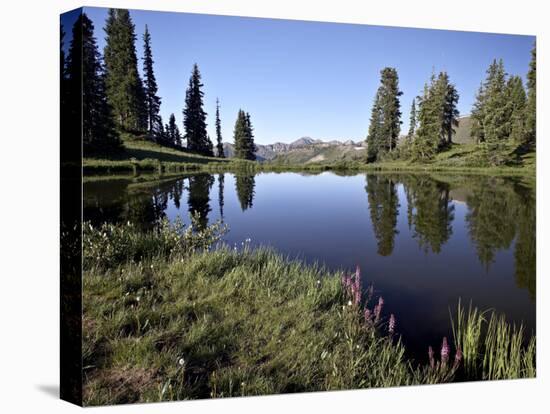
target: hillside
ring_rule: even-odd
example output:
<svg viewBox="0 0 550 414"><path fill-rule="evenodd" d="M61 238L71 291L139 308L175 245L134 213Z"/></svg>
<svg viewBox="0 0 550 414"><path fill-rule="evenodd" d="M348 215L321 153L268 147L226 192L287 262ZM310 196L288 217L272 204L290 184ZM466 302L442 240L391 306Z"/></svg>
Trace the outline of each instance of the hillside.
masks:
<svg viewBox="0 0 550 414"><path fill-rule="evenodd" d="M227 162L227 160L213 157L209 157L188 152L184 150L180 150L172 148L165 147L150 141L123 139L124 150L119 153L111 155L108 159L112 161L127 161L133 158L138 161L147 160L158 160L164 162L176 162L202 164L212 162ZM91 157L94 159L103 159L103 157Z"/></svg>
<svg viewBox="0 0 550 414"><path fill-rule="evenodd" d="M470 136L472 121L471 116L464 116L459 118L459 125L456 129L452 139L454 143L463 144L469 144L474 142Z"/></svg>
<svg viewBox="0 0 550 414"><path fill-rule="evenodd" d="M366 156L366 146L348 145L338 144L340 145L313 145L297 149L278 155L272 162L278 164L296 164L296 165L312 163L333 163L341 161L348 161L365 160Z"/></svg>

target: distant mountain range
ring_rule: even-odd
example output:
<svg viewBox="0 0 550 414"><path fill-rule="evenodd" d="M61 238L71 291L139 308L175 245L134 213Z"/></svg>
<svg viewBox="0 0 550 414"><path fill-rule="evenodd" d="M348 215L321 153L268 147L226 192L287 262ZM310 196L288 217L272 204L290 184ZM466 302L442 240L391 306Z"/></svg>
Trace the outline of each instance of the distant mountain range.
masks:
<svg viewBox="0 0 550 414"><path fill-rule="evenodd" d="M290 143L277 142L273 144L256 144L257 149L256 154L257 160L262 161L269 161L274 160L292 153L296 155L301 154L302 156L297 158L303 158L308 154L325 152L329 149L336 153L340 152L344 153L350 151L365 150L364 142L354 142L353 140L339 141L338 140L326 141L309 137L302 137ZM223 143L225 156L231 159L234 155L234 145L229 143Z"/></svg>
<svg viewBox="0 0 550 414"><path fill-rule="evenodd" d="M277 142L272 144L257 144L256 159L259 161L272 161L276 162L297 164L301 163L322 162L350 161L355 160L364 160L366 155L366 145L365 141L354 142L353 140L340 140L325 141L306 136L298 139L290 143ZM470 136L471 126L471 120L470 116L464 116L459 118L459 124L453 137L453 142L461 144L471 143L473 142ZM230 143L223 143L225 156L231 159L234 155L234 145ZM405 138L404 134L400 139Z"/></svg>

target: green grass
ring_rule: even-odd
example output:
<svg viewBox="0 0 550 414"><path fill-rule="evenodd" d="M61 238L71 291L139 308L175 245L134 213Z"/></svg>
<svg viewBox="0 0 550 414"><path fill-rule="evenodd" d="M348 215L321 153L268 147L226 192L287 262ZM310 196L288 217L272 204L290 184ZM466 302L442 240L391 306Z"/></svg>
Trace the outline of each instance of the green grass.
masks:
<svg viewBox="0 0 550 414"><path fill-rule="evenodd" d="M467 315L460 306L454 329L457 346L463 350L463 358L414 362L407 360L404 347L396 334L388 334L388 321L384 318L377 322L363 318L364 308L370 307L370 294L364 294L362 303L356 303L342 284L340 272L332 273L321 267L286 258L270 250L249 248L245 243L239 250L222 247L211 250L223 230L219 224L201 230L165 223L146 233L130 223L123 225L84 226L83 327L84 405L93 405L331 390L437 383L466 379L497 379L535 376L533 337L526 348L522 342L523 330L511 327L502 318L486 319L487 313L471 309Z"/></svg>
<svg viewBox="0 0 550 414"><path fill-rule="evenodd" d="M455 339L455 346L462 350L464 359L464 372L467 379L495 380L502 379L531 378L536 377L536 337L525 334L523 326L510 325L506 320L505 315L499 315L493 311L481 311L470 304L467 311L459 301L456 315L453 321L453 331Z"/></svg>
<svg viewBox="0 0 550 414"><path fill-rule="evenodd" d="M224 247L211 251L209 246L217 239L220 229L210 228L200 232L163 225L155 231L143 233L131 224L92 227L88 224L84 226L83 328L84 382L84 403L88 405L203 398L391 386L449 381L454 373L450 367L436 370L424 367L414 367L404 356L405 350L398 338L388 334L387 320L364 322L362 305L349 305L350 297L342 287L340 274L332 273L318 266L308 266L264 249L252 250L245 246L238 250Z"/></svg>

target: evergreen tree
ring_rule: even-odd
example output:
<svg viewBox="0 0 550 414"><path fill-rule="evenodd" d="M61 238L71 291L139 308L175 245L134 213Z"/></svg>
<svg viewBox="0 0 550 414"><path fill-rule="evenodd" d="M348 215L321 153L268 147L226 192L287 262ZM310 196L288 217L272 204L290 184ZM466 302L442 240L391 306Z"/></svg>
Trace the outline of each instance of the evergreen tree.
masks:
<svg viewBox="0 0 550 414"><path fill-rule="evenodd" d="M407 136L407 137L410 141L414 136L416 129L417 125L416 112L416 99L413 99L411 107L409 125L409 130Z"/></svg>
<svg viewBox="0 0 550 414"><path fill-rule="evenodd" d="M185 102L185 107L183 112L185 135L187 142L187 149L208 156L213 156L212 143L209 139L206 129L206 113L203 108L203 98L204 94L201 89L203 86L199 69L197 64L194 64L186 93Z"/></svg>
<svg viewBox="0 0 550 414"><path fill-rule="evenodd" d="M373 162L377 160L380 151L381 139L381 128L383 116L380 101L380 97L381 93L380 88L376 93L372 108L370 120L369 129L366 141L367 143L367 162Z"/></svg>
<svg viewBox="0 0 550 414"><path fill-rule="evenodd" d="M498 71L498 63L495 58L488 69L485 81L481 83L476 96L476 100L473 106L471 116L472 120L471 137L478 143L484 143L486 138L485 129L486 102L488 97L488 91Z"/></svg>
<svg viewBox="0 0 550 414"><path fill-rule="evenodd" d="M145 104L147 116L147 129L150 136L156 139L162 141L161 133L162 125L163 125L159 114L160 110L161 100L157 95L158 88L153 67L154 62L152 54L151 43L151 36L146 24L144 35L143 34L144 48L143 69L144 79Z"/></svg>
<svg viewBox="0 0 550 414"><path fill-rule="evenodd" d="M506 75L502 60L499 60L490 82L487 87L485 102L483 110L484 114L483 125L484 125L485 143L483 149L489 162L494 165L502 164L505 160L504 155L502 151L509 137L511 128L511 121L510 117L511 109L511 104L508 99L506 84Z"/></svg>
<svg viewBox="0 0 550 414"><path fill-rule="evenodd" d="M383 115L383 121L381 125L381 147L384 152L392 152L396 147L400 131L401 119L400 121L401 114L399 97L403 93L399 90L397 70L394 68L385 67L381 72L382 93L380 103Z"/></svg>
<svg viewBox="0 0 550 414"><path fill-rule="evenodd" d="M457 108L459 97L458 92L455 87L449 80L448 74L445 72L441 72L438 79L439 84L444 96L443 101L443 105L441 139L442 146L444 146L452 144L452 137L455 131L453 127L458 127L458 122L459 112Z"/></svg>
<svg viewBox="0 0 550 414"><path fill-rule="evenodd" d="M507 96L510 112L509 116L510 120L510 126L509 137L510 141L519 144L523 144L526 139L525 115L526 111L526 100L527 98L521 77L517 76L512 76L508 79L507 86Z"/></svg>
<svg viewBox="0 0 550 414"><path fill-rule="evenodd" d="M147 119L144 88L138 72L138 63L135 45L136 35L129 11L125 9L110 9L105 27L106 39L106 44L104 52L104 57L106 72L106 85L108 101L112 108L117 125L125 130L139 132L146 130L147 126Z"/></svg>
<svg viewBox="0 0 550 414"><path fill-rule="evenodd" d="M470 135L473 140L478 144L484 142L485 138L484 136L483 119L484 119L483 112L483 105L485 97L485 90L483 84L481 84L476 95L476 99L473 105L471 113L471 128Z"/></svg>
<svg viewBox="0 0 550 414"><path fill-rule="evenodd" d="M440 142L441 112L441 108L438 104L438 102L434 95L434 90L435 78L432 76L430 85L425 84L423 94L419 100L419 107L418 118L419 126L416 133L412 149L413 155L413 159L421 161L432 160L436 154Z"/></svg>
<svg viewBox="0 0 550 414"><path fill-rule="evenodd" d="M367 135L368 161L371 162L379 160L387 153L391 153L396 147L400 131L401 117L399 98L402 94L398 86L398 78L397 71L393 68L385 67L381 72L381 84L377 91L372 109L368 137Z"/></svg>
<svg viewBox="0 0 550 414"><path fill-rule="evenodd" d="M176 123L175 115L172 113L169 118L169 122L166 127L167 141L172 145L178 147L182 147L182 138L180 132Z"/></svg>
<svg viewBox="0 0 550 414"><path fill-rule="evenodd" d="M216 130L217 148L217 156L220 158L225 158L225 157L222 140L221 127L221 123L219 110L220 108L218 99L216 99L216 115L215 126Z"/></svg>
<svg viewBox="0 0 550 414"><path fill-rule="evenodd" d="M531 52L532 57L529 66L529 70L527 76L528 100L527 99L525 127L526 129L525 139L527 144L534 148L536 145L536 43Z"/></svg>
<svg viewBox="0 0 550 414"><path fill-rule="evenodd" d="M255 160L255 147L252 127L250 119L250 115L242 110L239 110L234 130L234 135L235 157L236 158L251 160Z"/></svg>
<svg viewBox="0 0 550 414"><path fill-rule="evenodd" d="M112 122L111 109L107 101L103 68L100 56L93 33L94 27L92 22L85 13L81 13L74 25L72 33L73 37L69 51L67 62L68 99L70 107L79 108L82 104L82 136L84 151L102 151L115 149L120 146L120 141ZM77 122L81 121L79 116Z"/></svg>

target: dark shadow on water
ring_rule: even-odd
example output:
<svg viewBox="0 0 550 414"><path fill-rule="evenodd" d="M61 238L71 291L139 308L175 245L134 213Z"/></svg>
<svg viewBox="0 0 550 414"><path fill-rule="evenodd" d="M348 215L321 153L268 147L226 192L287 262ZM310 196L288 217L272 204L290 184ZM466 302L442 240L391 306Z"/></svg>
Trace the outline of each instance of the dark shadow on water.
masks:
<svg viewBox="0 0 550 414"><path fill-rule="evenodd" d="M60 392L59 385L57 384L41 384L36 386L37 389L43 393L47 395L56 399L60 399Z"/></svg>

